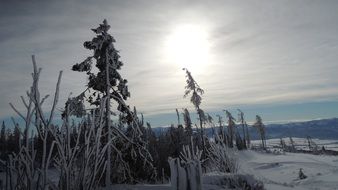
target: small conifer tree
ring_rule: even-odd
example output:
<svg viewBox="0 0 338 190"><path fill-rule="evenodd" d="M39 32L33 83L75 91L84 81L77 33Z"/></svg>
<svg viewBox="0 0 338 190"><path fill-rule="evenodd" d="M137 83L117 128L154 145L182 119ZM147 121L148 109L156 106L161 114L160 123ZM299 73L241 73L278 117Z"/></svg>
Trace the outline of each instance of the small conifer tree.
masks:
<svg viewBox="0 0 338 190"><path fill-rule="evenodd" d="M2 123L0 135L0 153L4 153L5 152L6 140L6 128L4 120Z"/></svg>
<svg viewBox="0 0 338 190"><path fill-rule="evenodd" d="M99 106L101 101L105 101L105 118L108 135L107 139L109 143L112 139L111 110L110 106L112 98L117 104L117 110L121 112L121 116L122 120L129 123L133 122L133 116L128 107L124 102L130 95L127 84L127 80L122 77L119 72L123 64L119 59L120 58L118 50L116 50L114 46L115 40L108 32L110 27L105 19L98 27L91 30L97 35L90 41L83 42L85 48L93 51L93 55L86 58L83 62L73 65L72 70L80 72L86 72L88 79L87 89L90 94L87 98L89 104ZM81 107L73 114L79 115L83 114L81 103L85 97L84 92L77 97L72 99L66 103L75 107ZM111 163L111 147L109 147L107 153L106 186L111 184L110 178L111 172L110 173ZM94 74L93 65L93 59L95 62L95 66L98 70L98 72Z"/></svg>
<svg viewBox="0 0 338 190"><path fill-rule="evenodd" d="M253 126L254 127L257 129L259 133L261 138L262 144L263 149L267 148L266 147L265 130L265 129L262 119L259 115L256 115L256 120Z"/></svg>
<svg viewBox="0 0 338 190"><path fill-rule="evenodd" d="M222 111L225 111L226 117L228 120L228 139L227 137L228 141L228 146L232 148L233 146L234 137L235 133L235 129L236 125L235 123L235 119L229 111L225 110Z"/></svg>
<svg viewBox="0 0 338 190"><path fill-rule="evenodd" d="M243 136L243 140L242 145L243 143L243 148L245 149L247 148L246 143L247 145L246 140L245 124L244 113L239 109L238 110L238 120L240 123L240 124L242 127Z"/></svg>
<svg viewBox="0 0 338 190"><path fill-rule="evenodd" d="M105 19L98 27L91 30L97 35L90 41L84 42L84 47L93 51L93 55L86 58L83 62L73 65L72 70L86 73L88 77L87 89L77 97L68 99L65 110L71 110L71 113L64 112L63 116L81 116L86 113L83 104L85 99L93 106L98 106L99 110L105 110L104 114L105 126L106 130L103 134L108 134L101 140L109 145L107 149L105 176L105 185L109 187L111 184L111 180L119 181L122 177L124 181L127 176L131 182L140 174L135 171L140 169L132 166L137 162L133 162L129 158L143 162L140 170L145 169L154 170L151 162L152 158L147 148L147 145L143 133L145 131L143 125L143 116L141 113L142 119L138 118L136 108L132 112L125 101L130 97L130 92L128 91L127 80L122 77L119 72L123 64L120 60L119 51L114 48L115 39L108 32L110 26ZM112 124L111 117L112 110L111 107L112 99L115 104L116 109L120 114L114 113L118 119L118 124ZM125 171L128 175L118 175L119 172ZM127 131L122 131L123 125L127 125ZM151 177L155 176L154 172L150 172ZM93 69L94 62L96 69ZM115 159L119 160L118 165ZM113 174L111 169L115 169ZM115 164L112 164L113 159Z"/></svg>
<svg viewBox="0 0 338 190"><path fill-rule="evenodd" d="M202 97L201 97L204 93L204 91L198 84L194 79L191 74L191 73L188 69L184 68L182 69L186 71L186 81L187 85L185 87L185 92L184 97L186 97L190 94L192 93L190 100L190 101L194 106L196 110L199 117L201 135L201 139L203 150L203 156L205 153L204 132L203 125L206 121L206 117L203 110L200 108L201 100L202 102Z"/></svg>
<svg viewBox="0 0 338 190"><path fill-rule="evenodd" d="M185 108L183 113L183 117L185 126L185 130L186 132L189 137L189 142L190 140L190 138L192 134L192 124L190 116L190 114L187 108Z"/></svg>

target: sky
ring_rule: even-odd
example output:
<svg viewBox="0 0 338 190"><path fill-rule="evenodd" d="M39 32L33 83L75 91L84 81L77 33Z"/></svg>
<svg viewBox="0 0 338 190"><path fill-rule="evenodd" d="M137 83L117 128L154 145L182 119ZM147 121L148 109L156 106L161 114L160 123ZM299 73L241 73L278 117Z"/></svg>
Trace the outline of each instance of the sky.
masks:
<svg viewBox="0 0 338 190"><path fill-rule="evenodd" d="M85 74L71 71L72 65L80 62L93 53L83 48L83 42L93 39L94 33L89 29L97 27L105 18L111 26L110 32L116 40L115 47L120 51L121 59L124 63L120 74L129 81L130 98L128 104L136 106L149 122L156 126L162 126L176 122L176 109L188 107L193 114L194 110L188 98L184 98L185 74L181 67L188 67L195 79L204 90L201 108L212 115L221 114L223 109L230 109L235 116L237 107L245 112L248 120L253 121L256 114L260 114L265 122L297 121L324 118L338 117L338 24L338 1L287 0L265 1L184 1L132 0L111 1L113 0L81 1L64 0L54 1L31 0L23 1L0 1L0 118L7 121L10 116L16 116L7 103L11 102L20 110L24 110L19 98L30 87L32 67L31 55L35 55L39 67L43 68L40 81L40 90L42 94L53 94L59 69L63 71L58 109L62 108L70 93L76 95L84 90L87 80ZM51 98L45 107L46 113L51 102Z"/></svg>

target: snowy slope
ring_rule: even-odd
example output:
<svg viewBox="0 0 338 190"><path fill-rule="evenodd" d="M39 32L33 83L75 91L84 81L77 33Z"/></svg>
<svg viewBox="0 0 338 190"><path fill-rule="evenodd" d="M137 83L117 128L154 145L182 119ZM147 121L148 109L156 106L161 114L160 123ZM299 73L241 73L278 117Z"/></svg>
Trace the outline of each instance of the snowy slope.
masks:
<svg viewBox="0 0 338 190"><path fill-rule="evenodd" d="M321 155L317 155L298 153L294 153L276 154L259 152L250 150L245 151L237 151L237 156L239 164L239 174L251 174L257 179L264 182L264 185L267 190L289 190L293 189L298 190L338 190L338 156ZM114 185L112 189L117 190L121 189L134 190L171 190L170 184L160 184L156 185L140 184L138 185ZM217 180L222 177L214 174L205 174L203 178L204 183L203 188L205 190L214 190L223 189L225 188L216 184ZM326 148L335 149L338 141L313 139L318 145L322 145ZM294 138L297 148L306 148L306 139ZM303 180L298 180L298 173L300 168L303 168L303 172L309 177ZM269 148L279 144L279 139L271 139L267 141ZM54 170L50 170L50 176L56 184L57 182L57 178ZM4 183L5 179L5 174L0 171L0 178ZM253 141L252 144L259 144L261 141ZM288 144L288 138L284 139Z"/></svg>
<svg viewBox="0 0 338 190"><path fill-rule="evenodd" d="M267 190L338 190L338 156L316 155L297 153L287 153L279 155L265 153L248 150L249 151L241 151L237 153L239 158L239 173L254 175L255 178L264 182L264 185ZM117 185L112 189L145 190L147 189L152 190L167 190L172 189L168 183L163 185ZM217 175L210 176L210 174L206 174L203 179L204 181L203 190L218 190L225 189L220 186L210 184L210 177L214 177L216 181ZM309 178L302 180L298 180L298 170L303 167L303 171Z"/></svg>
<svg viewBox="0 0 338 190"><path fill-rule="evenodd" d="M240 172L254 175L258 179L263 181L266 189L279 190L295 189L298 190L315 190L319 189L324 190L331 190L338 189L338 157L336 156L313 155L309 154L293 153L289 153L278 155L264 153L252 151L242 151L237 154L239 154L240 162ZM298 170L303 167L303 171L309 178L302 180L298 180Z"/></svg>

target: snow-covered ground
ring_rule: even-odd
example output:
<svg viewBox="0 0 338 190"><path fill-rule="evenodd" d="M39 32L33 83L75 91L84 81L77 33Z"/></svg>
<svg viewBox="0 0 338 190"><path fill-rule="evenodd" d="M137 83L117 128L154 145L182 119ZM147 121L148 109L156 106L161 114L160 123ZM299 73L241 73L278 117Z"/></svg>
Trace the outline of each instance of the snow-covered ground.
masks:
<svg viewBox="0 0 338 190"><path fill-rule="evenodd" d="M278 154L259 152L251 150L241 151L236 153L238 157L239 167L239 174L251 174L257 179L263 182L266 189L269 190L289 190L293 189L298 190L338 190L338 156L321 155L317 155L298 153L288 153ZM115 190L121 189L132 190L170 190L171 188L170 184L149 185L143 184L138 185L115 185L111 188ZM217 185L217 178L222 178L221 174L206 174L203 178L204 182L203 187L204 190L219 190L224 189L224 187ZM325 149L338 150L338 146L337 141L313 139L318 146L325 146ZM304 139L294 138L295 144L300 145L296 148L306 148L308 142ZM279 144L279 139L273 139L266 141L270 148ZM302 168L304 173L308 176L306 179L300 180L298 178L298 173L300 168ZM4 173L0 173L0 178L5 181ZM255 141L252 143L258 145L261 141ZM287 137L285 140L288 145L289 140Z"/></svg>
<svg viewBox="0 0 338 190"><path fill-rule="evenodd" d="M333 190L338 189L338 156L316 155L297 153L287 153L279 155L263 153L249 150L250 151L242 151L238 152L240 165L239 169L240 173L246 173L254 175L256 179L263 181L266 189L270 190L285 190L289 189L304 190ZM300 168L303 168L303 172L309 177L300 181L298 178L298 173Z"/></svg>
<svg viewBox="0 0 338 190"><path fill-rule="evenodd" d="M260 152L250 150L246 151L239 151L237 154L239 162L239 173L244 174L249 174L254 175L255 178L264 182L264 186L268 190L338 190L338 156L317 155L298 153L288 153L277 155L276 154ZM165 189L163 190L172 189L168 183L167 185L145 185L127 186L117 186L113 189L146 190L144 189L154 190ZM210 173L204 176L204 190L220 190L225 188L214 184L208 184L210 180L206 181L205 179L210 178ZM298 180L298 172L301 167L307 178L302 180Z"/></svg>

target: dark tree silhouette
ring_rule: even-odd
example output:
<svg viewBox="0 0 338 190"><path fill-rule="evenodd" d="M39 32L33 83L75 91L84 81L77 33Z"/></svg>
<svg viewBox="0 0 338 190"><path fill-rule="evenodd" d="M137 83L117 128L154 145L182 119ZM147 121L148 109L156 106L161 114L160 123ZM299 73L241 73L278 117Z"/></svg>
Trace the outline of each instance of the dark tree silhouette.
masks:
<svg viewBox="0 0 338 190"><path fill-rule="evenodd" d="M258 115L256 115L256 120L253 126L254 127L258 130L259 133L261 138L262 144L263 149L267 148L266 147L265 129L265 127L263 123L262 118Z"/></svg>
<svg viewBox="0 0 338 190"><path fill-rule="evenodd" d="M232 148L233 147L233 143L235 132L235 120L231 113L229 111L225 110L222 111L225 111L226 117L228 120L228 134L227 132L228 139L227 137L228 141L228 146Z"/></svg>
<svg viewBox="0 0 338 190"><path fill-rule="evenodd" d="M189 138L190 141L190 138L193 132L192 129L192 124L189 111L187 111L189 110L185 108L183 113L183 117L185 126L185 130L187 135Z"/></svg>
<svg viewBox="0 0 338 190"><path fill-rule="evenodd" d="M128 108L124 102L130 95L127 84L127 80L123 78L118 72L124 64L118 59L120 58L119 53L115 48L113 43L117 41L108 33L110 26L105 19L98 27L91 30L97 35L90 41L83 42L86 49L93 50L93 55L86 58L83 62L73 65L72 70L81 72L85 72L88 76L88 90L94 90L87 99L92 105L100 105L100 101L105 101L106 116L105 117L108 136L107 140L110 142L112 138L112 127L110 123L111 122L110 114L111 116L110 100L113 99L117 104L117 110L121 112L121 116L125 122L132 123L132 115ZM109 147L107 153L106 185L110 184L111 152L111 147ZM80 104L84 97L84 92L73 100L73 104ZM92 69L93 59L96 63L95 65L98 70L99 71L95 74Z"/></svg>
<svg viewBox="0 0 338 190"><path fill-rule="evenodd" d="M203 125L206 119L204 112L200 107L201 101L202 101L202 97L201 97L204 93L204 91L198 84L194 79L188 69L184 68L182 69L186 71L186 81L187 85L185 87L185 92L184 97L186 97L190 94L192 93L190 100L190 101L194 106L196 110L199 117L200 127L201 140L202 144L203 151L203 155L205 155L206 151L205 151L204 132Z"/></svg>
<svg viewBox="0 0 338 190"><path fill-rule="evenodd" d="M247 147L246 139L248 138L246 138L247 134L246 136L245 125L245 121L244 114L239 108L238 110L238 122L239 120L241 127L242 125L243 138L242 138L243 140L242 145L243 143L243 148L246 149Z"/></svg>
<svg viewBox="0 0 338 190"><path fill-rule="evenodd" d="M5 153L6 151L6 128L4 120L2 123L0 134L0 156L1 154L1 153Z"/></svg>
<svg viewBox="0 0 338 190"><path fill-rule="evenodd" d="M105 136L102 140L103 144L109 145L107 148L107 159L105 173L105 184L110 187L111 181L127 175L117 175L122 171L120 165L128 172L129 180L132 181L138 177L145 177L140 175L141 169L146 169L153 170L151 161L152 159L147 147L144 132L142 113L142 119L138 118L135 108L132 112L125 101L130 97L127 84L127 80L122 77L119 72L123 64L119 59L119 53L114 46L115 40L108 32L110 26L105 19L98 27L91 30L97 35L90 41L84 42L84 47L93 51L93 55L86 58L83 62L73 65L72 70L82 72L86 72L88 79L87 89L77 97L70 99L66 104L66 109L65 117L72 114L67 112L72 105L73 115L82 115L83 111L83 103L85 98L91 105L98 106L99 110L104 110L104 126L105 124L104 132ZM111 104L111 99L116 104L116 110L120 113L114 113L118 119L118 124L112 124L111 117L112 113ZM133 167L135 158L139 162L144 162L138 167ZM118 164L112 165L113 160L120 160ZM92 69L95 61L95 66L97 70ZM123 130L125 125L128 130ZM126 152L126 156L121 154ZM114 174L110 171L114 169ZM126 158L128 154L130 159Z"/></svg>

